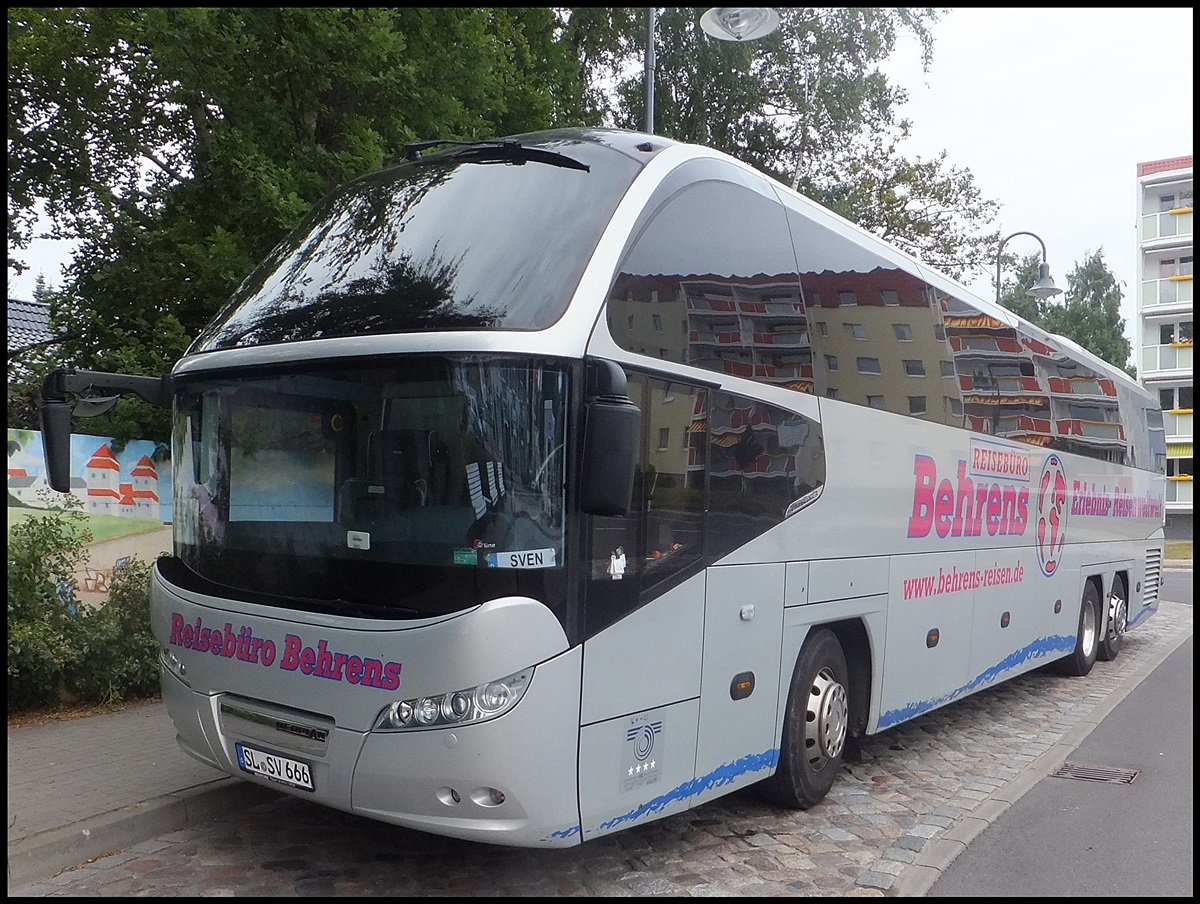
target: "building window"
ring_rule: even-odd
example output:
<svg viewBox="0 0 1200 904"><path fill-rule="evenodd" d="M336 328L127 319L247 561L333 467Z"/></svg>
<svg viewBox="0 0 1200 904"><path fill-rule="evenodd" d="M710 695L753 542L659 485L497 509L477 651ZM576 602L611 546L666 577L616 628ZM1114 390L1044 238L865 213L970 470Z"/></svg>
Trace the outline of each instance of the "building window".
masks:
<svg viewBox="0 0 1200 904"><path fill-rule="evenodd" d="M1175 325L1170 323L1160 325L1160 344L1167 345L1174 341L1175 333Z"/></svg>
<svg viewBox="0 0 1200 904"><path fill-rule="evenodd" d="M659 429L658 448L659 451L664 451L669 448L670 434L670 428L665 427Z"/></svg>
<svg viewBox="0 0 1200 904"><path fill-rule="evenodd" d="M829 334L828 322L818 322L817 325L820 335L827 337Z"/></svg>
<svg viewBox="0 0 1200 904"><path fill-rule="evenodd" d="M903 361L906 374L913 376L924 376L926 372L923 360L917 359L907 359Z"/></svg>
<svg viewBox="0 0 1200 904"><path fill-rule="evenodd" d="M898 293L893 290L880 290L881 297L885 305L890 306L898 306L899 304Z"/></svg>
<svg viewBox="0 0 1200 904"><path fill-rule="evenodd" d="M865 328L862 324L854 323L845 323L844 327L854 340L865 341L867 338L867 333Z"/></svg>
<svg viewBox="0 0 1200 904"><path fill-rule="evenodd" d="M881 374L881 369L879 359L871 357L858 357L856 361L858 372L864 374Z"/></svg>
<svg viewBox="0 0 1200 904"><path fill-rule="evenodd" d="M1180 257L1180 261L1178 275L1185 275L1189 276L1193 275L1193 257L1191 256Z"/></svg>
<svg viewBox="0 0 1200 904"><path fill-rule="evenodd" d="M946 335L944 325L938 323L934 328L935 339L939 341L945 341Z"/></svg>
<svg viewBox="0 0 1200 904"><path fill-rule="evenodd" d="M857 300L856 293L852 291L839 291L837 294L839 306L857 306Z"/></svg>
<svg viewBox="0 0 1200 904"><path fill-rule="evenodd" d="M942 360L940 363L940 373L942 377L956 377L956 372L954 363L951 361Z"/></svg>
<svg viewBox="0 0 1200 904"><path fill-rule="evenodd" d="M832 355L825 355L825 360L826 366L829 371L838 371L838 360L836 356Z"/></svg>
<svg viewBox="0 0 1200 904"><path fill-rule="evenodd" d="M1178 389L1178 409L1191 410L1193 407L1193 386L1186 386Z"/></svg>
<svg viewBox="0 0 1200 904"><path fill-rule="evenodd" d="M634 320L634 314L630 313L627 318L627 324L629 329L632 330L634 327L635 318Z"/></svg>
<svg viewBox="0 0 1200 904"><path fill-rule="evenodd" d="M1168 278L1176 275L1176 263L1175 259L1165 259L1160 262L1160 278Z"/></svg>
<svg viewBox="0 0 1200 904"><path fill-rule="evenodd" d="M1175 406L1174 401L1175 393L1174 389L1159 389L1160 406L1163 411L1173 410Z"/></svg>
<svg viewBox="0 0 1200 904"><path fill-rule="evenodd" d="M662 332L663 328L662 319L660 314L656 313L652 315L652 321L655 332Z"/></svg>
<svg viewBox="0 0 1200 904"><path fill-rule="evenodd" d="M885 407L884 395L867 395L867 405L872 408L879 409L884 409Z"/></svg>
<svg viewBox="0 0 1200 904"><path fill-rule="evenodd" d="M838 389L834 387L827 387L826 392L826 396L831 399L838 399Z"/></svg>
<svg viewBox="0 0 1200 904"><path fill-rule="evenodd" d="M913 333L910 325L902 323L895 323L893 326L894 333L897 339L901 341L913 341Z"/></svg>
<svg viewBox="0 0 1200 904"><path fill-rule="evenodd" d="M908 406L910 415L924 415L927 410L926 396L908 396Z"/></svg>

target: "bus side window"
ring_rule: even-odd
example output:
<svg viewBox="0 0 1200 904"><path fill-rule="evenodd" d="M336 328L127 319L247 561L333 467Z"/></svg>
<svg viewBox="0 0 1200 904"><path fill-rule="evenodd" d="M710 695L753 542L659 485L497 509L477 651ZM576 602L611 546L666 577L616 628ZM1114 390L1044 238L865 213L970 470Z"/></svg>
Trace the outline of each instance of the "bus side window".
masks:
<svg viewBox="0 0 1200 904"><path fill-rule="evenodd" d="M705 552L710 561L732 551L783 521L792 502L818 490L825 482L825 462L820 424L793 412L729 393L714 391L709 415L709 497Z"/></svg>

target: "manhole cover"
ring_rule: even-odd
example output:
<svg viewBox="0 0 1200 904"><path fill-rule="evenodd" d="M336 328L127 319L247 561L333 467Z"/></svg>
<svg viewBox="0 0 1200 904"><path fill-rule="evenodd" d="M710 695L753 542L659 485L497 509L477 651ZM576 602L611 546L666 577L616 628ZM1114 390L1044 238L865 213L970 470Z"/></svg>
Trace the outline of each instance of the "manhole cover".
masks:
<svg viewBox="0 0 1200 904"><path fill-rule="evenodd" d="M1094 782L1132 784L1136 777L1140 774L1140 770L1117 768L1084 766L1068 763L1064 763L1059 769L1052 773L1052 777Z"/></svg>

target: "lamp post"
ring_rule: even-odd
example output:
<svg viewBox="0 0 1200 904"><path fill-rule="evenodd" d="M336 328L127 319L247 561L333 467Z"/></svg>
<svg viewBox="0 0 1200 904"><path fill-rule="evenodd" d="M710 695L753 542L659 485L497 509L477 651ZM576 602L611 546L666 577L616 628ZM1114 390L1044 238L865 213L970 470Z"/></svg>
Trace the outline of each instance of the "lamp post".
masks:
<svg viewBox="0 0 1200 904"><path fill-rule="evenodd" d="M779 15L771 8L710 8L701 17L700 24L706 35L721 40L734 41L753 40L769 34L779 26ZM654 86L655 56L654 43L657 13L656 8L649 8L647 36L644 63L645 103L645 131L649 134L654 134Z"/></svg>
<svg viewBox="0 0 1200 904"><path fill-rule="evenodd" d="M1039 268L1039 277L1032 287L1026 293L1032 297L1042 300L1061 294L1063 290L1056 286L1050 274L1047 259L1046 247L1043 240L1034 233L1026 231L1020 231L1011 234L1001 240L997 253L996 262L996 304L1000 305L1001 289L1001 257L1003 248L1008 241L1016 236L1025 235L1035 238L1040 243L1042 254L1042 261Z"/></svg>

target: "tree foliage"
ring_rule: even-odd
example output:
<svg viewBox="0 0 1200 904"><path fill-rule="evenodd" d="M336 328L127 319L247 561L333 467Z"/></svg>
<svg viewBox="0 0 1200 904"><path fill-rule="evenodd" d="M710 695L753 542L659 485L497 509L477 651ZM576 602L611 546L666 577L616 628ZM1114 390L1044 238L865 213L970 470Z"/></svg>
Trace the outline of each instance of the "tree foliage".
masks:
<svg viewBox="0 0 1200 904"><path fill-rule="evenodd" d="M407 141L432 137L472 138L542 128L561 120L586 121L578 60L567 43L555 40L557 18L550 8L254 8L165 8L10 9L9 13L9 244L24 247L35 199L43 198L58 235L81 238L66 289L55 298L55 324L79 337L63 345L62 353L78 366L143 373L165 373L246 275L319 199L334 187L399 157ZM165 438L166 416L136 402L122 402L118 421L95 426L103 432Z"/></svg>
<svg viewBox="0 0 1200 904"><path fill-rule="evenodd" d="M1035 252L1022 258L1012 282L1002 282L1001 302L1005 307L1050 332L1067 337L1102 359L1136 377L1136 368L1130 363L1131 347L1124 334L1125 321L1120 312L1123 295L1122 286L1104 262L1102 248L1087 254L1066 276L1067 287L1063 295L1043 300L1028 296L1028 289L1038 280L1041 257Z"/></svg>
<svg viewBox="0 0 1200 904"><path fill-rule="evenodd" d="M560 126L606 124L642 129L647 10L634 8L88 8L9 9L9 247L26 248L38 201L44 202L56 236L81 240L63 290L51 294L55 330L72 337L59 352L75 366L142 373L164 373L253 268L321 197L338 185L399 158L406 143L418 139L489 137ZM700 8L667 8L656 23L656 132L727 151L958 277L982 269L996 240L986 229L997 207L981 197L968 170L951 167L944 158L906 160L896 149L911 125L898 114L907 95L879 70L904 32L916 37L927 65L940 12L931 8L786 8L776 33L746 44L711 40L699 29ZM166 414L127 399L93 429L117 437L167 437Z"/></svg>

